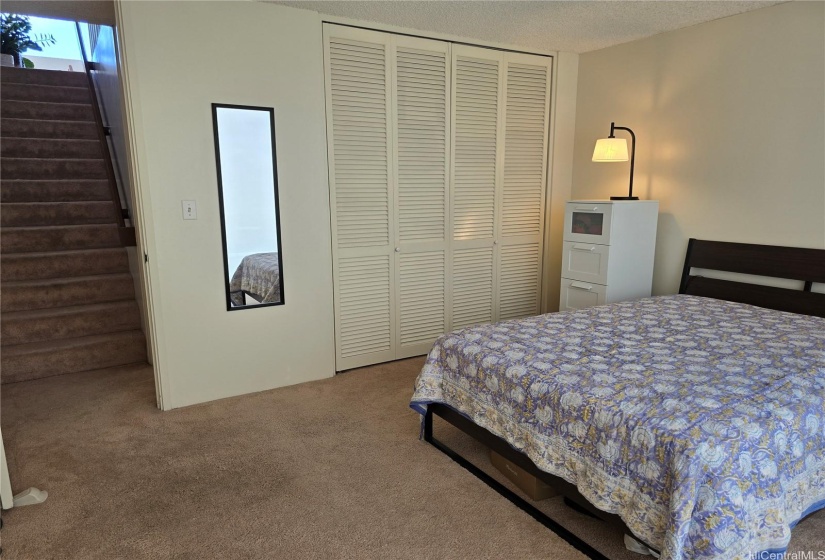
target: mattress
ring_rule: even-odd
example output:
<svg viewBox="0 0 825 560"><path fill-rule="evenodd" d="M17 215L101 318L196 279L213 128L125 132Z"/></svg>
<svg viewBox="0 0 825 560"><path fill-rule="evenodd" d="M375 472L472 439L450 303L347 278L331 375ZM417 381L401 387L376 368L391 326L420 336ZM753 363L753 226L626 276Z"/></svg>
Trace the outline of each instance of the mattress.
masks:
<svg viewBox="0 0 825 560"><path fill-rule="evenodd" d="M281 302L279 256L277 252L271 253L261 253L251 254L244 257L235 272L230 282L230 297L234 305L239 306L245 305L244 294L248 294L260 303L277 303Z"/></svg>
<svg viewBox="0 0 825 560"><path fill-rule="evenodd" d="M764 551L782 551L787 547L792 527L805 515L825 506L825 319L775 311L737 303L684 295L651 298L470 328L444 335L436 342L415 385L411 406L423 415L429 403L444 403L505 440L545 471L576 485L583 496L602 511L618 514L636 536L662 552L662 559L745 559Z"/></svg>

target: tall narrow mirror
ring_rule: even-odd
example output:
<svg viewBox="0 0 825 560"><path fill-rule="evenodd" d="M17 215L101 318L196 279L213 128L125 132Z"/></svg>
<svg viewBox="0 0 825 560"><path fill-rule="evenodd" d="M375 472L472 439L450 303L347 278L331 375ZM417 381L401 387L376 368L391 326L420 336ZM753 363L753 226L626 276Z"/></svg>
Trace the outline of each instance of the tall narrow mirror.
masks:
<svg viewBox="0 0 825 560"><path fill-rule="evenodd" d="M275 146L274 109L270 108L220 104L212 104L219 200L220 204L227 311L284 304L284 297Z"/></svg>

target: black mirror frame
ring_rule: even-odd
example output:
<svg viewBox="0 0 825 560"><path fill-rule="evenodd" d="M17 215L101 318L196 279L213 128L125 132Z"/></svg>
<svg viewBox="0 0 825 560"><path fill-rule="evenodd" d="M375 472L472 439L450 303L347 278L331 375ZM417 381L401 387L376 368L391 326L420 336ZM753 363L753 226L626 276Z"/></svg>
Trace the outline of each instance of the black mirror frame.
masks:
<svg viewBox="0 0 825 560"><path fill-rule="evenodd" d="M253 309L284 305L285 301L283 261L280 209L277 166L274 108L268 107L218 103L212 103L212 112L213 130L216 164L216 169L219 203L222 245L223 261L223 275L226 294L226 311L232 311ZM224 204L217 111L221 108L251 110L268 112L270 117L270 126L272 158L274 198L277 242L280 290L280 301L272 303L260 303L255 305L233 306L231 302L230 284L228 265L227 241Z"/></svg>

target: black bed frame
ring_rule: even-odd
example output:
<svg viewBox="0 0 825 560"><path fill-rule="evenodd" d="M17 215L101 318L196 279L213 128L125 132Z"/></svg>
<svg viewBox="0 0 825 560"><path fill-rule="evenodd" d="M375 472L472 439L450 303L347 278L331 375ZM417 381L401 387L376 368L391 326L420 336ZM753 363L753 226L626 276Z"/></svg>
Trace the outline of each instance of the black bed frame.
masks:
<svg viewBox="0 0 825 560"><path fill-rule="evenodd" d="M812 316L825 317L825 294L812 292L813 283L825 284L825 249L810 249L700 240L691 238L688 243L679 293L719 299ZM433 417L438 416L537 478L554 487L563 498L566 504L576 510L619 527L627 534L634 535L619 516L601 511L588 502L578 491L576 487L563 479L540 470L527 456L515 450L503 439L476 424L446 405L436 403L429 405L424 417L423 438L483 481L522 510L553 531L590 558L607 560L605 556L577 537L503 484L438 440L433 435ZM801 289L780 288L690 275L694 268L800 281Z"/></svg>
<svg viewBox="0 0 825 560"><path fill-rule="evenodd" d="M690 239L688 246L679 293L708 297L812 316L825 317L825 294L812 292L812 284L825 282L825 250L709 241ZM689 275L692 268L704 269L792 280L802 282L802 290L772 287Z"/></svg>

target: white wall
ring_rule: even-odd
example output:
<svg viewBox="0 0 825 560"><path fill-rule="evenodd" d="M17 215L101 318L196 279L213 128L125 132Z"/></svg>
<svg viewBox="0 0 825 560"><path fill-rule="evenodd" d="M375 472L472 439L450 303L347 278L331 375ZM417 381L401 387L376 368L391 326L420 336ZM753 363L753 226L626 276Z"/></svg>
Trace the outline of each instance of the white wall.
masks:
<svg viewBox="0 0 825 560"><path fill-rule="evenodd" d="M23 57L29 59L34 65L34 69L45 70L71 71L76 72L84 72L84 65L82 60L39 56L24 52Z"/></svg>
<svg viewBox="0 0 825 560"><path fill-rule="evenodd" d="M160 370L162 402L165 409L331 376L334 372L333 317L321 25L319 14L260 2L118 2L117 8L133 147L132 164L141 248L149 254L147 291L151 294L156 363ZM284 285L286 305L231 312L225 311L225 293L211 111L212 102L275 107ZM197 200L198 220L182 221L181 200Z"/></svg>
<svg viewBox="0 0 825 560"><path fill-rule="evenodd" d="M127 132L124 126L123 99L118 64L118 49L113 28L108 25L98 25L95 45L90 60L99 64L98 68L92 75L98 96L103 123L110 128L109 147L122 207L128 209L130 217L134 215L133 194L129 181L128 163ZM148 314L144 291L142 290L143 276L143 253L138 251L138 247L126 247L130 270L135 286L135 295L141 314L141 329L146 335L148 361L152 364L153 354L151 348ZM78 68L84 68L81 61Z"/></svg>
<svg viewBox="0 0 825 560"><path fill-rule="evenodd" d="M825 3L819 2L790 2L586 54L580 56L573 180L573 198L604 198L627 193L628 164L590 162L595 139L607 136L611 122L634 129L638 139L634 194L661 202L654 277L654 294L677 292L687 238L824 248L825 240Z"/></svg>
<svg viewBox="0 0 825 560"><path fill-rule="evenodd" d="M554 66L553 109L551 135L550 167L546 214L544 263L543 263L542 312L558 311L559 303L563 241L564 211L565 202L571 198L576 109L577 84L579 55L574 53L561 52L555 57Z"/></svg>

